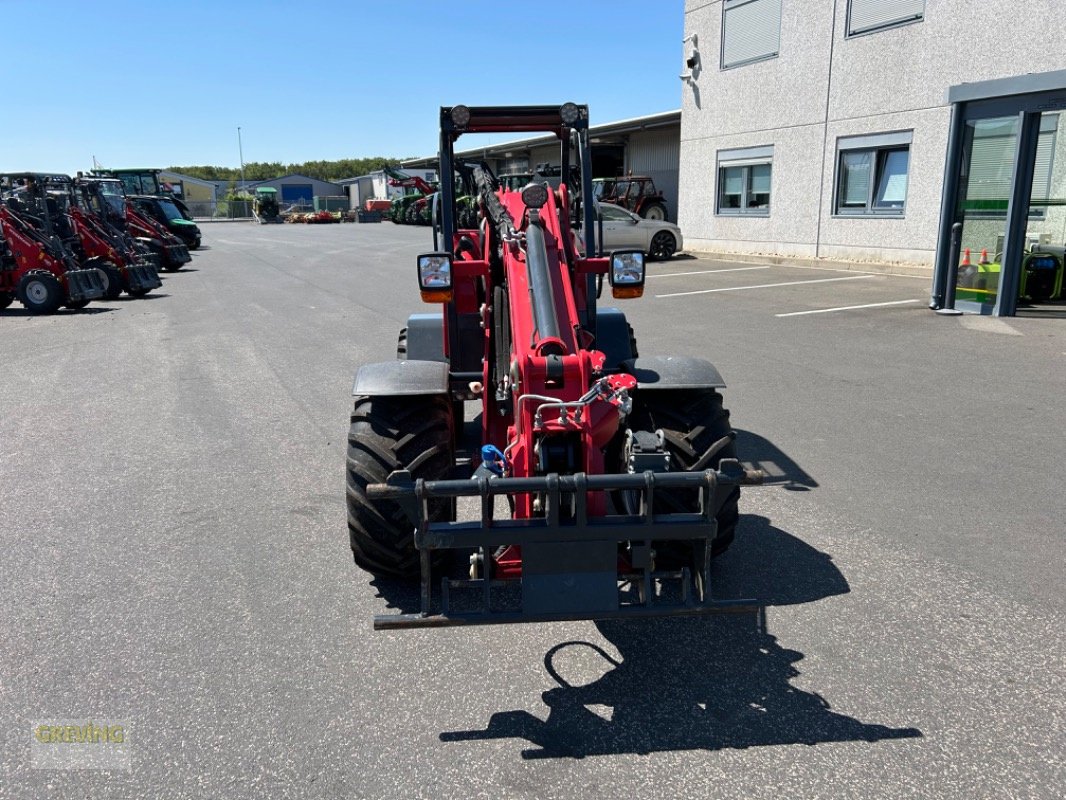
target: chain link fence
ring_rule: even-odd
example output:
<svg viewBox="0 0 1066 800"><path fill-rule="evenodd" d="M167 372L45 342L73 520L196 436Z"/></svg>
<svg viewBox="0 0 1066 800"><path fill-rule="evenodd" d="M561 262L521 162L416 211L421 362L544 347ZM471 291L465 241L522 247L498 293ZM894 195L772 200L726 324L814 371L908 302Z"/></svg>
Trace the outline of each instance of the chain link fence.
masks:
<svg viewBox="0 0 1066 800"><path fill-rule="evenodd" d="M218 200L216 201L186 201L190 214L197 220L249 220L253 218L253 200Z"/></svg>

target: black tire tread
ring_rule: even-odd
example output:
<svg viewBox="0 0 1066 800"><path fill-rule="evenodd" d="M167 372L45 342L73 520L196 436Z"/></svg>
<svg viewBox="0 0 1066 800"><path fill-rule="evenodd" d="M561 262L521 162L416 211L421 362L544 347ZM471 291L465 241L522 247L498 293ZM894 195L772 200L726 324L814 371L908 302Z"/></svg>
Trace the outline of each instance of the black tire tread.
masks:
<svg viewBox="0 0 1066 800"><path fill-rule="evenodd" d="M413 541L413 525L397 504L391 501L371 500L365 492L368 484L384 482L392 470L409 469L415 478L442 479L449 475L454 462L452 412L448 398L444 395L405 397L356 397L351 418L347 456L347 504L350 541L355 563L373 574L407 578L417 576L420 568L419 557ZM454 520L455 501L435 500L429 503L430 521Z"/></svg>
<svg viewBox="0 0 1066 800"><path fill-rule="evenodd" d="M630 424L634 429L651 430L662 429L667 449L671 455L672 469L683 471L691 469L709 447L732 431L729 411L724 408L722 395L713 390L657 390L637 395ZM712 545L712 555L724 553L734 539L739 512L740 488L735 486L718 487L716 495L718 533ZM693 492L658 491L656 495L655 510L665 512L686 512L696 510L697 500ZM656 546L660 562L674 562L679 556L679 550L683 550L687 560L689 551L687 546L679 548L680 542L659 542ZM715 469L722 458L736 458L735 444L730 441L706 466Z"/></svg>

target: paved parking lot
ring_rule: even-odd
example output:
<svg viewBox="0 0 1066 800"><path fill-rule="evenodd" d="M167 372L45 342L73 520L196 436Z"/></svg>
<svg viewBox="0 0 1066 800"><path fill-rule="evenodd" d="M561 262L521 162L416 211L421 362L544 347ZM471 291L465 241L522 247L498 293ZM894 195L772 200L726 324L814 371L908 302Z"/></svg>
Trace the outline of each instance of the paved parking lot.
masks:
<svg viewBox="0 0 1066 800"><path fill-rule="evenodd" d="M714 568L721 597L756 596L767 602L766 617L600 624L585 623L374 634L371 615L412 602L410 588L368 578L350 564L344 522L343 457L352 372L361 363L393 357L397 329L418 310L412 256L430 247L428 231L384 224L331 226L208 225L190 270L167 276L157 299L105 303L43 319L0 310L0 553L0 797L590 797L636 795L683 797L1061 797L1066 780L1066 668L1062 470L1066 460L1066 328L1060 320L944 318L927 311L928 279L685 257L653 265L645 299L625 304L643 352L706 355L722 370L743 458L770 471L772 485L744 492L739 542ZM131 729L129 769L104 772L35 770L30 747L35 723L56 720L121 721Z"/></svg>

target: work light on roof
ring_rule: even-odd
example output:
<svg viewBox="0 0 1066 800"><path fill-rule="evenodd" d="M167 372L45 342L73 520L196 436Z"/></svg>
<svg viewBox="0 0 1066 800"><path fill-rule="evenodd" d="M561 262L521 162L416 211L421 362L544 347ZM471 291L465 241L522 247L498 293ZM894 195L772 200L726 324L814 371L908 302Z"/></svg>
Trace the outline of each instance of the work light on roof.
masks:
<svg viewBox="0 0 1066 800"><path fill-rule="evenodd" d="M578 106L570 101L562 105L560 109L560 116L563 123L568 126L572 126L579 118L580 114Z"/></svg>
<svg viewBox="0 0 1066 800"><path fill-rule="evenodd" d="M459 128L465 128L469 123L471 116L469 108L464 105L457 105L452 108L450 113L451 119L454 125Z"/></svg>

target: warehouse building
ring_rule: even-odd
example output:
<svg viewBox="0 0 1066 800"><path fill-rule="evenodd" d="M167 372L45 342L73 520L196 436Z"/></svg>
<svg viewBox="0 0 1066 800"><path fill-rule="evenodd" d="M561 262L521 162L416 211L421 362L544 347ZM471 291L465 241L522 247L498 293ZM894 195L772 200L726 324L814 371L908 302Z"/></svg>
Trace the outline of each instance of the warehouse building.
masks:
<svg viewBox="0 0 1066 800"><path fill-rule="evenodd" d="M1047 0L1018 0L1008 3L965 0L686 0L682 84L680 219L688 247L699 250L903 264L937 271L941 289L954 247L975 262L983 251L989 261L1002 258L1005 279L1027 247L1066 243L1066 147L1061 110L1066 109L1065 13Z"/></svg>
<svg viewBox="0 0 1066 800"><path fill-rule="evenodd" d="M249 193L254 193L256 188L268 187L275 188L278 192L282 205L296 204L301 205L312 205L315 197L337 197L346 195L344 189L336 183L329 182L298 174L290 174L275 179L260 181L249 181L242 187Z"/></svg>
<svg viewBox="0 0 1066 800"><path fill-rule="evenodd" d="M376 170L366 175L343 179L336 182L348 196L349 208L354 209L364 207L367 200L391 200L403 194L403 189L390 185L389 178L383 170ZM416 175L426 181L431 183L437 180L437 173L435 167L429 169L403 170L409 174Z"/></svg>
<svg viewBox="0 0 1066 800"><path fill-rule="evenodd" d="M195 216L209 216L216 200L216 194L217 188L214 182L197 178L170 170L164 170L159 173L159 181L163 184L163 188L183 200Z"/></svg>
<svg viewBox="0 0 1066 800"><path fill-rule="evenodd" d="M677 110L590 126L594 177L610 178L628 174L650 176L663 193L669 218L676 219L678 204L678 177L681 123L681 112ZM537 165L545 163L557 165L559 160L559 142L554 136L541 136L463 150L457 153L457 158L485 160L497 175L518 174L532 171ZM436 168L436 156L405 161L402 166L409 171L422 168ZM476 144L479 137L473 135L459 139L459 145ZM595 109L589 109L594 119Z"/></svg>

